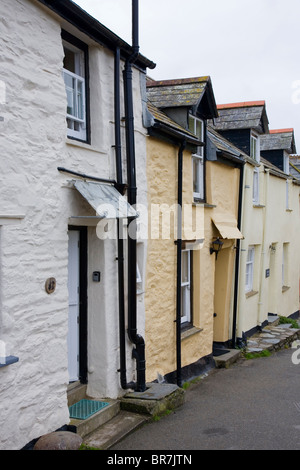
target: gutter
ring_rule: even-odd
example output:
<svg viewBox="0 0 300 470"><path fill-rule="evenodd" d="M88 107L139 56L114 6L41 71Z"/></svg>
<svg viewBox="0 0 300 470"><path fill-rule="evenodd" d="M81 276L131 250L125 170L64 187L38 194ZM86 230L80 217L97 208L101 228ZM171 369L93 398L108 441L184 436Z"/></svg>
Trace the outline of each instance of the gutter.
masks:
<svg viewBox="0 0 300 470"><path fill-rule="evenodd" d="M120 369L117 371L120 372L120 382L123 389L129 388L131 384L127 384L126 371L126 351L125 328L125 292L124 269L124 264L125 260L124 255L124 244L122 231L123 229L123 222L118 218L117 225L118 238L117 243L118 255L117 259L118 265L118 280L119 324L120 365ZM116 163L116 168L117 182L121 187L123 183L121 137L121 125L120 102L120 49L118 46L115 51L115 66L114 89L115 111L115 141Z"/></svg>
<svg viewBox="0 0 300 470"><path fill-rule="evenodd" d="M132 56L132 47L118 36L106 27L80 7L71 1L69 0L36 0L41 4L45 6L88 36L99 44L104 45L114 52L117 46L120 49L121 56L124 60ZM155 69L156 64L139 53L136 62L136 67Z"/></svg>

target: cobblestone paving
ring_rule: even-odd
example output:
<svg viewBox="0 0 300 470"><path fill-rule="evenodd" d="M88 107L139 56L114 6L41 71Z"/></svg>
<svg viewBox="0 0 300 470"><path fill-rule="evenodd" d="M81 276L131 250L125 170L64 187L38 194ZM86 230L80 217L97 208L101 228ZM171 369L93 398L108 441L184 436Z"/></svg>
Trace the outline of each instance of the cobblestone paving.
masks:
<svg viewBox="0 0 300 470"><path fill-rule="evenodd" d="M248 339L246 348L247 352L260 352L264 350L278 350L284 347L292 347L297 348L300 344L300 325L298 330L291 327L291 324L284 324L274 325L270 324L261 330L263 331L257 333Z"/></svg>

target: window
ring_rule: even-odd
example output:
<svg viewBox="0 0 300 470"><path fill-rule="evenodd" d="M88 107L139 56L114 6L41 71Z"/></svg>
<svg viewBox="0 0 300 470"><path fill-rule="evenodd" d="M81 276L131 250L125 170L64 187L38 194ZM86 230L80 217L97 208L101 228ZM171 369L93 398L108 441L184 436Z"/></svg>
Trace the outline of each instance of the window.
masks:
<svg viewBox="0 0 300 470"><path fill-rule="evenodd" d="M76 45L63 39L64 54L63 69L63 75L66 89L67 99L67 135L69 137L84 141L87 141L87 112L86 105L87 101L86 84L86 64L87 60L86 55L86 51L82 48L78 48L78 41Z"/></svg>
<svg viewBox="0 0 300 470"><path fill-rule="evenodd" d="M181 286L181 323L191 322L191 250L182 250L182 263Z"/></svg>
<svg viewBox="0 0 300 470"><path fill-rule="evenodd" d="M193 191L194 199L203 200L204 198L204 150L203 146L198 146L196 152L193 157ZM204 123L202 120L191 115L189 115L189 129L192 133L196 135L201 142L204 142Z"/></svg>
<svg viewBox="0 0 300 470"><path fill-rule="evenodd" d="M282 287L284 287L288 286L288 253L289 243L285 243L283 244L282 259Z"/></svg>
<svg viewBox="0 0 300 470"><path fill-rule="evenodd" d="M255 251L255 247L253 246L249 246L246 264L246 276L245 287L246 293L252 291L253 289L254 266Z"/></svg>
<svg viewBox="0 0 300 470"><path fill-rule="evenodd" d="M254 159L259 162L260 160L260 145L259 136L254 134L255 133L251 133L250 142L250 156Z"/></svg>
<svg viewBox="0 0 300 470"><path fill-rule="evenodd" d="M255 204L259 204L259 171L256 167L253 173L253 203Z"/></svg>
<svg viewBox="0 0 300 470"><path fill-rule="evenodd" d="M284 173L289 174L289 156L285 151L284 156L283 165L283 169Z"/></svg>

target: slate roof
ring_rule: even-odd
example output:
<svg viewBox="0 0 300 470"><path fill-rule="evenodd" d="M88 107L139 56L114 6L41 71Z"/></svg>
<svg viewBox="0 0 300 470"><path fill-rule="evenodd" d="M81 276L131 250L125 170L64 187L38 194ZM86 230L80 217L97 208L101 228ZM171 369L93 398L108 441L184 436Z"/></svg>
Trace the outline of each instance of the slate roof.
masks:
<svg viewBox="0 0 300 470"><path fill-rule="evenodd" d="M156 123L161 124L172 130L173 130L179 134L184 135L191 141L194 141L194 143L197 143L198 141L196 136L188 130L184 128L178 124L174 121L162 111L155 106L149 100L147 103L147 108L153 118L152 127L154 124L154 128Z"/></svg>
<svg viewBox="0 0 300 470"><path fill-rule="evenodd" d="M269 133L269 123L266 111L266 106L265 101L249 101L251 102L233 103L225 104L217 106L219 117L215 119L213 124L216 130L220 131L242 129L253 129L260 133Z"/></svg>
<svg viewBox="0 0 300 470"><path fill-rule="evenodd" d="M185 106L189 107L196 106L200 103L205 93L209 90L211 103L211 108L213 116L217 117L217 110L213 92L211 80L209 76L203 76L205 77L200 77L170 80L156 81L148 79L147 84L147 95L152 104L161 109L165 108L180 107Z"/></svg>
<svg viewBox="0 0 300 470"><path fill-rule="evenodd" d="M270 130L270 134L266 135L262 135L260 138L260 143L261 151L272 150L286 150L290 154L296 154L296 148L294 136L294 131L291 127L291 129Z"/></svg>
<svg viewBox="0 0 300 470"><path fill-rule="evenodd" d="M208 137L209 139L219 151L224 152L226 153L224 154L229 154L236 158L240 160L246 159L247 160L251 158L245 153L235 146L230 142L218 133L213 127L209 126L207 128Z"/></svg>

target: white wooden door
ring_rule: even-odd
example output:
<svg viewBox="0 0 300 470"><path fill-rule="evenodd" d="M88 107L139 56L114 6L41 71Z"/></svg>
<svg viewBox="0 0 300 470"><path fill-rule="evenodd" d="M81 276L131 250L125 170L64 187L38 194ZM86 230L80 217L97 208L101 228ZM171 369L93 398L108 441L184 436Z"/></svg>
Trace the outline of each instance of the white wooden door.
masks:
<svg viewBox="0 0 300 470"><path fill-rule="evenodd" d="M69 249L68 272L69 309L68 332L68 361L69 381L72 382L79 380L79 313L80 309L79 288L80 288L79 283L80 278L79 271L80 254L79 247L80 235L79 231L73 230L69 230Z"/></svg>

